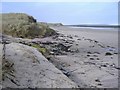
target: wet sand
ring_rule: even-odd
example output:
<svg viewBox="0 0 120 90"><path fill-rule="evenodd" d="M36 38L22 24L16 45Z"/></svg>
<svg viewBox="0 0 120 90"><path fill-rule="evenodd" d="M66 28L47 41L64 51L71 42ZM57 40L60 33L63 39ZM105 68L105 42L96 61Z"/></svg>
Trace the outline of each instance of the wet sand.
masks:
<svg viewBox="0 0 120 90"><path fill-rule="evenodd" d="M67 41L68 40L73 40L74 42L70 48L70 50L76 50L76 48L79 52L74 53L65 55L56 55L53 60L52 58L52 63L58 68L63 71L66 75L80 87L83 88L96 88L94 87L101 88L117 88L118 86L118 69L119 71L118 62L118 34L117 29L105 30L103 29L101 30L85 28L74 28L63 26L59 26L61 27L50 27L56 30L59 34L61 34L62 35L57 38L64 40L63 39ZM67 36L71 36L73 38L71 38Z"/></svg>

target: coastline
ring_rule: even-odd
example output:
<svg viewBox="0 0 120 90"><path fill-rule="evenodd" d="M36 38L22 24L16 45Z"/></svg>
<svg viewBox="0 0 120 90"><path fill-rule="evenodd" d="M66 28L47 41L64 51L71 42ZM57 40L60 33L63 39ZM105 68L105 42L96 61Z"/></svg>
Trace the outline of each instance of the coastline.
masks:
<svg viewBox="0 0 120 90"><path fill-rule="evenodd" d="M67 80L67 82L64 82L60 87L65 87L64 83L66 84L68 88L71 87L68 82L72 83L72 87L77 88L117 88L118 86L118 70L120 70L120 68L118 64L118 36L117 38L118 33L117 31L99 30L95 30L83 28L70 28L63 26L56 26L52 27L49 27L53 29L57 32L57 34L49 37L39 38L30 39L16 38L9 36L4 36L5 40L7 40L8 44L6 46L11 45L11 47L15 47L13 45L14 43L17 47L22 46L22 47L18 49L22 51L20 52L25 52L27 46L31 51L31 47L34 50L32 51L25 53L30 56L22 55L16 51L18 50L14 48L16 53L22 57L23 58L28 58L23 61L23 63L27 60L35 60L29 57L32 57L38 55L39 59L38 59L40 62L44 62L44 65L48 65L47 66L45 70L41 63L36 63L37 66L42 68L36 70L41 71L41 76L45 72L40 70L43 69L46 71L44 78L48 78L46 76L48 75L49 78L51 78L48 74L49 73L47 72L52 73L49 69L48 71L47 68L50 68L50 63L52 67L51 69L57 69L57 72L61 72L60 76L62 76L61 81L63 78ZM10 50L8 49L9 52L5 53L7 54L7 58L13 58L16 62L16 57L14 53L10 53ZM25 64L19 64L20 61L14 63L16 66L16 64L20 65L19 69L25 68L30 64L23 65ZM49 83L50 81L49 87L59 87L59 85L61 84L53 84L51 80L52 79L49 79ZM33 75L33 77L30 73L30 77L32 78L31 82L37 81L42 79L40 78L36 80L33 79L37 76ZM45 57L48 62L42 61L41 57ZM37 54L33 55L30 53L35 51L41 54ZM55 78L56 82L57 83L59 83L59 78ZM57 77L57 75L55 74L50 74L54 76L53 77ZM39 82L37 87L46 87L46 86L39 86ZM5 81L4 80L6 86L7 84L9 82ZM42 52L38 50L41 48L43 50ZM34 64L35 63L27 61L29 62L28 63ZM26 68L29 69L35 69L32 67L30 68ZM48 52L44 52L44 50L50 51ZM22 49L23 45L26 48ZM12 88L12 85L10 82L8 85L11 85ZM22 71L20 72L16 72L19 73L23 73ZM33 71L33 73L37 72L38 71ZM9 54L13 54L10 57ZM15 67L16 70L19 67ZM28 71L24 71L28 73L30 72ZM24 82L22 81L21 85ZM48 84L44 83L44 85ZM63 82L62 80L60 83ZM23 78L22 75L21 78ZM52 83L53 86L51 86Z"/></svg>
<svg viewBox="0 0 120 90"><path fill-rule="evenodd" d="M97 40L97 39L101 41L99 42L103 42L106 43L106 42L111 45L118 47L118 29L115 28L114 31L112 27L110 30L106 29L108 30L104 29L98 30L98 29L84 28L73 28L66 26L62 26L60 27L50 27L60 33L65 34L78 35L80 37L84 37L93 39ZM109 42L114 41L112 44Z"/></svg>
<svg viewBox="0 0 120 90"><path fill-rule="evenodd" d="M60 26L62 27L50 27L56 31L61 35L57 37L61 40L57 41L64 44L64 40L66 41L73 40L73 42L70 49L73 50L78 50L78 52L75 52L71 54L69 53L66 54L68 55L56 55L53 59L52 57L51 61L57 68L61 70L73 81L80 87L83 88L96 88L94 87L101 88L117 88L118 86L118 70L120 70L114 67L119 67L118 64L118 33L117 31L105 30L97 30L82 28L71 28L64 26Z"/></svg>

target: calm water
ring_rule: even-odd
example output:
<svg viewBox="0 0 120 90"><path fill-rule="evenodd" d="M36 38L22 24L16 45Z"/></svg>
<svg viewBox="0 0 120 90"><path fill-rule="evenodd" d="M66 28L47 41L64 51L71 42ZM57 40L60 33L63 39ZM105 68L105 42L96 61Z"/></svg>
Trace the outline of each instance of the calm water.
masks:
<svg viewBox="0 0 120 90"><path fill-rule="evenodd" d="M108 28L104 27L78 27L72 26L69 28L81 28L85 29L85 28L89 29L100 30L111 30L118 31L118 28L112 28L106 27Z"/></svg>

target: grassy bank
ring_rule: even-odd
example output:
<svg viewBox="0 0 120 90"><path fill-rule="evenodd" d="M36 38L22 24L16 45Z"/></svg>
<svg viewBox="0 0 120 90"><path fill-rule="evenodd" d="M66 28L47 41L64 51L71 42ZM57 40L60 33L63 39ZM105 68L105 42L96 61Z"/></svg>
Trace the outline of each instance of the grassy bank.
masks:
<svg viewBox="0 0 120 90"><path fill-rule="evenodd" d="M14 37L27 38L32 38L30 39L34 38L45 37L50 36L55 34L55 31L52 29L48 27L50 26L42 24L38 23L37 24L37 20L33 18L33 17L23 13L10 13L8 14L4 14L0 15L1 17L2 15L2 28L1 30L3 33L4 34L10 35Z"/></svg>

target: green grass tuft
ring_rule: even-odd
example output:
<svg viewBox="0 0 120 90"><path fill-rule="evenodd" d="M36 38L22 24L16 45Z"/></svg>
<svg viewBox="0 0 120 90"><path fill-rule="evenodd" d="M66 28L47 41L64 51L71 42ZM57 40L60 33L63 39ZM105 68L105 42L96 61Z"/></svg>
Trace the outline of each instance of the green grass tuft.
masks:
<svg viewBox="0 0 120 90"><path fill-rule="evenodd" d="M37 48L39 52L40 52L44 55L46 55L50 52L44 47L41 47L41 46L37 44L34 44L31 46Z"/></svg>

